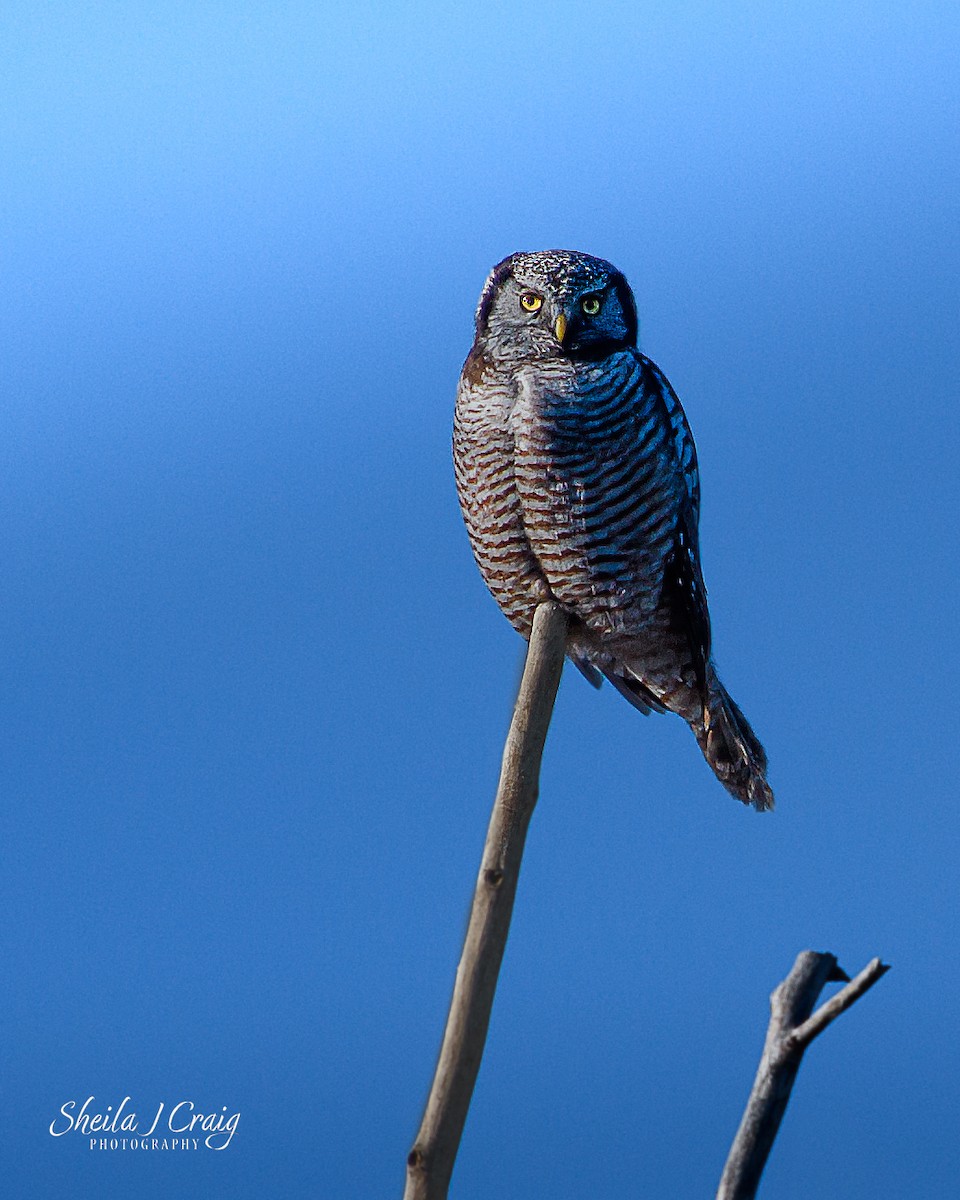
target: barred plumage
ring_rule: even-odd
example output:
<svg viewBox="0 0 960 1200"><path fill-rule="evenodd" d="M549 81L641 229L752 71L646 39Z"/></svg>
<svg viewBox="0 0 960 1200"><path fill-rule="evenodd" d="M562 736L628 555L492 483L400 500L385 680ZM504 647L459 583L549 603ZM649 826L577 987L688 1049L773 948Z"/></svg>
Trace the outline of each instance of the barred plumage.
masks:
<svg viewBox="0 0 960 1200"><path fill-rule="evenodd" d="M528 638L536 604L552 597L572 615L568 655L597 687L604 676L640 710L675 711L689 723L708 762L732 795L761 809L772 807L764 750L719 680L710 655L710 625L698 551L699 481L695 447L681 404L660 370L636 348L637 322L633 296L623 276L607 262L576 252L549 251L509 256L493 270L483 290L476 316L476 338L461 375L455 416L454 451L458 493L474 553L486 583L514 627Z"/></svg>

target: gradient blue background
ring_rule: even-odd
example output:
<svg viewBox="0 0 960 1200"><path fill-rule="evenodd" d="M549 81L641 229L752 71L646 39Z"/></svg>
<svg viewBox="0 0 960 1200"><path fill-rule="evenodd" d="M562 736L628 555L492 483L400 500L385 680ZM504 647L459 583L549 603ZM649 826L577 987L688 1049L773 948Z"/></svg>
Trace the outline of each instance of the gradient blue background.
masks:
<svg viewBox="0 0 960 1200"><path fill-rule="evenodd" d="M769 993L804 947L833 950L851 973L879 954L895 969L809 1052L761 1193L767 1197L954 1197L960 1185L957 905L957 461L960 10L948 3L624 4L30 3L0 9L1 405L0 780L3 804L3 1177L11 1197L396 1197L434 1063L518 671L520 642L483 589L461 528L448 457L453 396L479 290L491 264L515 248L576 247L613 259L636 288L644 348L672 378L696 432L703 477L703 555L722 675L768 745L779 809L761 818L725 796L679 720L639 717L608 688L597 695L569 668L561 688L490 1037L454 1180L456 1198L712 1196L763 1042ZM101 1108L130 1096L141 1114L182 1099L243 1115L227 1153L90 1153L83 1138L48 1135L61 1103L93 1094Z"/></svg>

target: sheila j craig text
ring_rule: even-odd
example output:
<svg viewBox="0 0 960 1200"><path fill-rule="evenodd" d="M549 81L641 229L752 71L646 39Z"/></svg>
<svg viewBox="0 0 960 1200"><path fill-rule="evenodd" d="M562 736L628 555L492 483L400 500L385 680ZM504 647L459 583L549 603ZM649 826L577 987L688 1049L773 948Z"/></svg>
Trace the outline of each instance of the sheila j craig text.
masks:
<svg viewBox="0 0 960 1200"><path fill-rule="evenodd" d="M224 1150L228 1147L239 1124L240 1112L229 1114L225 1105L220 1112L199 1110L192 1101L182 1100L170 1107L161 1101L147 1128L130 1106L132 1097L126 1096L117 1107L107 1105L105 1112L98 1112L94 1096L89 1096L78 1109L78 1101L72 1100L65 1102L49 1127L50 1136L57 1137L73 1132L89 1139L89 1149L199 1149L201 1144L212 1150Z"/></svg>

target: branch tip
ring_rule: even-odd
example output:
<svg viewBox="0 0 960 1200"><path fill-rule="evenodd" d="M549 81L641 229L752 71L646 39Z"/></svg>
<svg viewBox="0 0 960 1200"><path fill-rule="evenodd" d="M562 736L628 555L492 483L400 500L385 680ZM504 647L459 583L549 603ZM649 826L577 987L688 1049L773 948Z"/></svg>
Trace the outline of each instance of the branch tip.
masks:
<svg viewBox="0 0 960 1200"><path fill-rule="evenodd" d="M832 954L806 951L799 954L788 976L777 986L771 997L771 1016L764 1049L743 1117L726 1162L716 1200L753 1200L776 1136L806 1048L826 1027L876 983L890 968L876 957L851 981ZM845 982L845 986L810 1015L821 991L827 982Z"/></svg>

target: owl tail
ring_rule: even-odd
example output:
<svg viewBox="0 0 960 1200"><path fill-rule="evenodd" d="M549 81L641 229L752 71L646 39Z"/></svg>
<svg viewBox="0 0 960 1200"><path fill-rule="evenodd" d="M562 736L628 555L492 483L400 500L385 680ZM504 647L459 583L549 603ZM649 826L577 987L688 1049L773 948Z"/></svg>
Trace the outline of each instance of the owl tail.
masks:
<svg viewBox="0 0 960 1200"><path fill-rule="evenodd" d="M766 779L767 759L764 749L741 711L720 682L711 664L708 677L708 700L701 720L692 722L691 726L706 760L720 781L732 795L747 804L753 804L758 811L774 809L774 796Z"/></svg>

